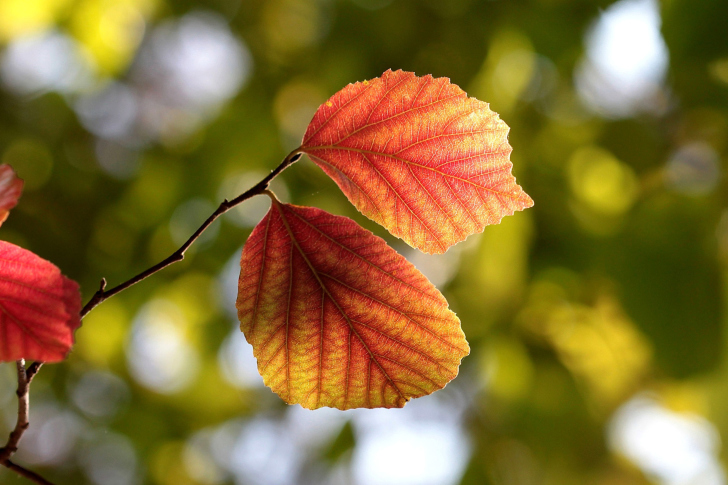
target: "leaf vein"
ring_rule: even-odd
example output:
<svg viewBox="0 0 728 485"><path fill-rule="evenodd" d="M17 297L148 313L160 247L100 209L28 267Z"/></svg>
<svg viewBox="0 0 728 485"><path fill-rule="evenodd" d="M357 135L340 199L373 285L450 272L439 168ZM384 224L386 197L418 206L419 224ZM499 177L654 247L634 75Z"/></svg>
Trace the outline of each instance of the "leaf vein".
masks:
<svg viewBox="0 0 728 485"><path fill-rule="evenodd" d="M295 212L296 211L291 211L299 220L306 224L321 235L330 241L353 255L373 268L396 280L397 281L424 296L434 300L439 300L423 290L405 281L393 274L385 270L368 260L358 253L325 233Z"/></svg>
<svg viewBox="0 0 728 485"><path fill-rule="evenodd" d="M442 342L443 343L452 348L462 352L463 350L451 343L441 337L422 323L409 317L410 314L388 304L369 294L348 285L335 277L325 273L320 274L353 291L402 315L409 321ZM422 318L430 318L428 316Z"/></svg>
<svg viewBox="0 0 728 485"><path fill-rule="evenodd" d="M352 332L356 336L373 359L374 354L365 341L359 334L354 327L352 321L330 292L321 279L319 274L314 267L299 244L290 227L284 213L280 203L274 202L281 214L285 226L293 243L323 290L347 322L350 329L350 340ZM379 366L385 376L392 384L400 397L405 398L401 391L392 381L392 379L379 362L375 358L375 363ZM350 355L347 360L349 363L351 359ZM347 388L348 390L348 381Z"/></svg>

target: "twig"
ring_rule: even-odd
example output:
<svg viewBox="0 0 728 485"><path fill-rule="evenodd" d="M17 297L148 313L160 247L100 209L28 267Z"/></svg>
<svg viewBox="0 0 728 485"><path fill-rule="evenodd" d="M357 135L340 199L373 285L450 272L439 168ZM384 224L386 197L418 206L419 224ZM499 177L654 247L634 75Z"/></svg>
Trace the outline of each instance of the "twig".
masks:
<svg viewBox="0 0 728 485"><path fill-rule="evenodd" d="M16 362L18 381L18 387L16 392L18 399L18 415L15 427L11 433L5 446L0 451L0 463L4 463L17 451L19 442L23 434L29 425L29 383L27 377L24 360L21 359Z"/></svg>
<svg viewBox="0 0 728 485"><path fill-rule="evenodd" d="M181 247L164 260L124 282L106 291L106 280L102 277L99 289L82 309L80 315L82 320L92 310L101 303L115 295L176 262L183 260L186 251L217 218L241 203L257 195L265 193L271 194L268 188L272 180L301 157L302 152L299 148L288 154L278 167L253 187L230 201L224 200L219 206ZM29 425L29 385L43 364L42 362L33 362L26 370L25 361L21 359L16 362L18 374L18 416L15 429L11 433L7 443L0 451L0 464L37 484L44 485L54 485L41 476L14 463L10 459L17 450L19 442Z"/></svg>
<svg viewBox="0 0 728 485"><path fill-rule="evenodd" d="M54 485L53 483L45 479L40 475L21 466L9 460L7 460L2 464L9 469L26 478L35 483L42 485Z"/></svg>
<svg viewBox="0 0 728 485"><path fill-rule="evenodd" d="M40 369L43 364L43 362L33 362L26 370L25 372L28 385L30 385L30 384L37 373Z"/></svg>
<svg viewBox="0 0 728 485"><path fill-rule="evenodd" d="M16 393L18 398L18 409L16 425L11 433L5 446L0 449L0 464L10 469L36 483L43 485L53 484L39 475L12 462L10 459L14 453L18 450L19 443L24 433L29 428L29 390L31 381L43 363L35 362L26 369L24 359L19 359L16 363L18 386Z"/></svg>
<svg viewBox="0 0 728 485"><path fill-rule="evenodd" d="M184 259L185 252L218 217L244 201L266 192L271 181L284 170L299 159L302 153L300 149L296 149L286 156L282 163L260 182L239 196L229 201L225 199L219 206L183 245L166 259L126 281L109 290L105 290L106 284L105 278L101 280L101 284L99 289L81 311L81 318L85 317L92 309L107 299L169 266Z"/></svg>

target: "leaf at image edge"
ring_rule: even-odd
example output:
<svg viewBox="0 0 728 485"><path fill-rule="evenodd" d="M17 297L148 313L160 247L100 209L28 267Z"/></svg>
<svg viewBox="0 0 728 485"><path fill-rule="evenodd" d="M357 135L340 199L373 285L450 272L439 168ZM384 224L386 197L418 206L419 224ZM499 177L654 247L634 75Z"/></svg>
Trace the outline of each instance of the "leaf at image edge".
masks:
<svg viewBox="0 0 728 485"><path fill-rule="evenodd" d="M0 335L4 336L0 344L0 361L11 361L22 359L49 362L58 362L64 359L74 343L74 332L80 325L81 301L78 284L63 275L56 266L31 252L7 242L0 240Z"/></svg>
<svg viewBox="0 0 728 485"><path fill-rule="evenodd" d="M7 219L10 210L15 207L22 193L24 182L18 177L10 165L6 164L0 164L0 226Z"/></svg>

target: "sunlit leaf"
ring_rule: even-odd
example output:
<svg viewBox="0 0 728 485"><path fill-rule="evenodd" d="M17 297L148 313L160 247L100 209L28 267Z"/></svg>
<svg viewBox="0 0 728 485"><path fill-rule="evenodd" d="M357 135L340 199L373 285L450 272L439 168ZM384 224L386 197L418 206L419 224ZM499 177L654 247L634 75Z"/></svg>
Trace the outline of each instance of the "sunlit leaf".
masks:
<svg viewBox="0 0 728 485"><path fill-rule="evenodd" d="M335 181L353 204L363 213L414 247L429 253L442 253L471 234L482 231L486 225L499 223L502 217L533 205L533 201L516 183L511 173L511 147L508 143L508 126L483 102L472 98L446 78L418 77L411 73L386 71L381 78L348 85L318 109L306 132L301 148Z"/></svg>
<svg viewBox="0 0 728 485"><path fill-rule="evenodd" d="M457 375L460 360L470 352L458 320L439 291L410 263L379 238L347 218L333 215L319 209L295 206L274 202L269 212L252 233L243 250L237 305L242 330L253 347L264 382L290 404L298 403L310 409L326 406L342 409L361 407L402 407L410 399L429 394L443 387Z"/></svg>
<svg viewBox="0 0 728 485"><path fill-rule="evenodd" d="M64 276L56 266L31 252L4 241L0 241L0 361L11 361L21 359L54 362L63 360L73 344L73 333L80 324L80 314L81 302L78 286L75 282Z"/></svg>
<svg viewBox="0 0 728 485"><path fill-rule="evenodd" d="M9 212L16 204L21 195L23 187L23 180L18 177L10 165L6 164L0 164L0 225L7 219Z"/></svg>

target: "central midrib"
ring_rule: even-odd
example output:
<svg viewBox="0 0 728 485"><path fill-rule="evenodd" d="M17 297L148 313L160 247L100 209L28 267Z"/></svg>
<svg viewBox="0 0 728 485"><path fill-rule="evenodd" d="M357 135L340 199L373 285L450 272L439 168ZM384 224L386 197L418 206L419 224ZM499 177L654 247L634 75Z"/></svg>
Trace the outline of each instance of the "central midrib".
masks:
<svg viewBox="0 0 728 485"><path fill-rule="evenodd" d="M319 284L323 291L329 298L347 322L351 331L355 334L370 356L370 359L376 363L380 370L397 392L400 397L406 401L407 399L394 381L383 367L367 344L354 326L351 320L338 303L323 282L307 256L298 243L288 222L282 207L281 203L274 200L273 202L276 206L281 216L282 221L290 237L292 242L304 260ZM348 377L347 375L347 393L348 391ZM324 365L321 361L319 365Z"/></svg>

